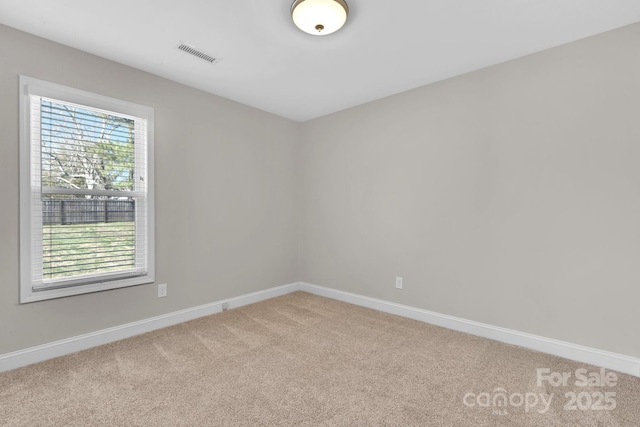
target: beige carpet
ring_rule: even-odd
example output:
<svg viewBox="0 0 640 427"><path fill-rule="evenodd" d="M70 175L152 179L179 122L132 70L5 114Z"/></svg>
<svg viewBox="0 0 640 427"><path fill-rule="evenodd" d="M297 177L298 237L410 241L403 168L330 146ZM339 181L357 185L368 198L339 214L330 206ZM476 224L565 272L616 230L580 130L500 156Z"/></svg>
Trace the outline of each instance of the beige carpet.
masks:
<svg viewBox="0 0 640 427"><path fill-rule="evenodd" d="M588 375L601 371L593 367L300 292L291 294L24 368L0 374L0 424L4 426L258 426L262 425L357 426L640 426L640 378L617 373L617 384L600 387L575 385L577 369L585 368ZM566 386L537 385L537 368L572 374ZM576 395L575 410L564 409L567 404L572 407L571 393ZM499 398L502 391L507 395L506 404ZM552 400L547 410L542 402Z"/></svg>

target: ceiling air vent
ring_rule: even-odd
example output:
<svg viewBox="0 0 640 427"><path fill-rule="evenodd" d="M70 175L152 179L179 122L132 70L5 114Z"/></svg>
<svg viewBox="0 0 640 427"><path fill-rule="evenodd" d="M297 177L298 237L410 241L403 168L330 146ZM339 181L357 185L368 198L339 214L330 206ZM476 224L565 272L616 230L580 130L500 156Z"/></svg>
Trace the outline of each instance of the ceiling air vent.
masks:
<svg viewBox="0 0 640 427"><path fill-rule="evenodd" d="M189 45L182 43L178 46L178 49L202 59L206 61L211 63L215 63L217 59L207 54L200 51Z"/></svg>

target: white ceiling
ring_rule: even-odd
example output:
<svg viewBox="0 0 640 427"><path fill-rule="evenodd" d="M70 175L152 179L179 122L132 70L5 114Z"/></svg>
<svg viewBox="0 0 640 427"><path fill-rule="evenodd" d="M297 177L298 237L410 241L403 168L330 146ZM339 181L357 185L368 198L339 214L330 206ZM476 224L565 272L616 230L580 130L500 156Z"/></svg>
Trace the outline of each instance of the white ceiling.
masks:
<svg viewBox="0 0 640 427"><path fill-rule="evenodd" d="M318 37L303 33L294 26L290 17L290 0L0 0L0 23L125 64L297 121L304 121L393 94L640 21L640 0L348 0L350 15L345 28L331 35ZM181 41L221 60L213 65L176 49Z"/></svg>

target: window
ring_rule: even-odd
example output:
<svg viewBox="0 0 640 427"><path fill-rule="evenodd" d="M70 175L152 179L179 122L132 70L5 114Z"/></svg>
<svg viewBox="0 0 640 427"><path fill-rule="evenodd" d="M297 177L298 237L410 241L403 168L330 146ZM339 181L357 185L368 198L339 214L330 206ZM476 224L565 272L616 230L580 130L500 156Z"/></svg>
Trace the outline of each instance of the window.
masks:
<svg viewBox="0 0 640 427"><path fill-rule="evenodd" d="M153 109L146 107L26 77L20 76L20 231L21 257L20 302L24 303L154 282L153 198Z"/></svg>

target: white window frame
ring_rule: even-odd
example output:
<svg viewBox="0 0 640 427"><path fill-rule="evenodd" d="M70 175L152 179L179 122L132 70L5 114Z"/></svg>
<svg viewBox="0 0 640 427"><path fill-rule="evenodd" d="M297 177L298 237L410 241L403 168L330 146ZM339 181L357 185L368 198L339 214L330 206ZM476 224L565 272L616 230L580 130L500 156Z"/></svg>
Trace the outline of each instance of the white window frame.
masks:
<svg viewBox="0 0 640 427"><path fill-rule="evenodd" d="M152 108L24 76L19 77L20 122L20 304L150 283L155 281L154 242L154 112ZM105 273L102 281L96 281L95 277L88 283L73 283L64 287L47 287L39 284L33 273L33 264L42 261L42 247L34 247L33 241L39 221L34 221L34 206L42 205L42 193L39 182L34 182L32 175L34 161L40 162L39 153L34 153L32 138L39 138L39 124L32 124L31 101L43 97L146 120L146 145L147 153L146 176L146 206L145 213L139 214L136 208L136 220L146 225L146 246L144 250L146 258L146 267L143 273L134 277L115 278Z"/></svg>

